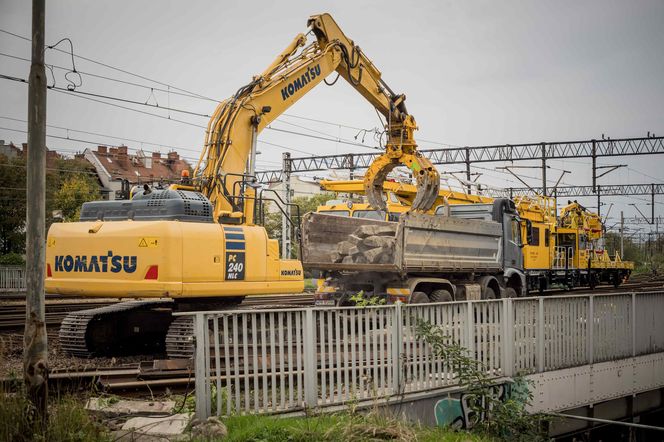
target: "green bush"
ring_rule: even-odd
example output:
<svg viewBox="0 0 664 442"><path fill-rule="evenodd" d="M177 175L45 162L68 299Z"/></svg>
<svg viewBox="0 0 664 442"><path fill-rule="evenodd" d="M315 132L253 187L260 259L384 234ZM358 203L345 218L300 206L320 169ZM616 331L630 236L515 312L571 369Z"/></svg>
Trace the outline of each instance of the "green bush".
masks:
<svg viewBox="0 0 664 442"><path fill-rule="evenodd" d="M48 410L49 414L46 429L42 430L37 423L31 422L30 416L34 414L31 405L22 393L10 394L0 393L0 440L21 442L26 441L41 441L56 442L61 441L74 442L111 441L112 439L106 429L92 419L83 407L82 402L73 397L66 397L53 400L49 405Z"/></svg>
<svg viewBox="0 0 664 442"><path fill-rule="evenodd" d="M13 253L3 254L5 255L0 255L0 265L13 265L22 266L26 264L23 258L20 254L11 252Z"/></svg>
<svg viewBox="0 0 664 442"><path fill-rule="evenodd" d="M250 415L229 417L225 421L228 431L227 442L279 442L283 441L298 442L318 441L323 442L375 441L388 440L398 441L449 442L482 442L492 440L480 435L476 435L463 431L456 431L439 427L425 427L397 419L391 415L374 411L367 414L356 413L352 411L335 414L323 414L301 418L281 418L273 416Z"/></svg>

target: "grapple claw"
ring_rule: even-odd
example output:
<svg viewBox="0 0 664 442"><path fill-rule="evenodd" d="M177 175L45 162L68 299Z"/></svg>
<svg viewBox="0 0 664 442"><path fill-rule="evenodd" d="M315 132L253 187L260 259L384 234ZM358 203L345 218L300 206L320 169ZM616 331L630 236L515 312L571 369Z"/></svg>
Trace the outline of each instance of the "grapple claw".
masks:
<svg viewBox="0 0 664 442"><path fill-rule="evenodd" d="M369 204L373 207L380 210L386 210L387 206L383 189L383 184L388 174L396 167L402 165L408 166L416 180L417 194L410 210L415 211L427 211L432 207L438 195L440 180L438 172L429 160L418 154L404 154L398 158L384 154L375 159L365 174L364 187Z"/></svg>

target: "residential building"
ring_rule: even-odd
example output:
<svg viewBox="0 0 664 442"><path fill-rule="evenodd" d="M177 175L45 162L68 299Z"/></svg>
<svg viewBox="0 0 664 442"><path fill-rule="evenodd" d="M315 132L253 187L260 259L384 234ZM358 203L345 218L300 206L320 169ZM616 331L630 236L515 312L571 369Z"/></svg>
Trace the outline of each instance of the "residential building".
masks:
<svg viewBox="0 0 664 442"><path fill-rule="evenodd" d="M191 171L191 165L179 156L175 151L167 153L163 158L160 152L146 153L139 149L135 155L128 154L128 146L109 147L105 146L98 146L96 150L86 149L83 154L84 158L92 164L96 170L103 188L102 193L105 199L116 199L122 197L123 181L130 186L146 184L153 185L160 183L169 183L179 180L183 170Z"/></svg>

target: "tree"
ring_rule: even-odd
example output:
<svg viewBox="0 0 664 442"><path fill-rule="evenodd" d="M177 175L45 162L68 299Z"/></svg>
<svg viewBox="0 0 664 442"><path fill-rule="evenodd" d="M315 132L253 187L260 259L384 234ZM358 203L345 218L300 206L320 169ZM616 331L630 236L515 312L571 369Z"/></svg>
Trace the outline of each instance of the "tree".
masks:
<svg viewBox="0 0 664 442"><path fill-rule="evenodd" d="M325 204L328 200L336 198L333 193L320 193L309 197L301 196L292 198L292 203L300 207L300 216L310 212L315 212L319 206ZM278 211L266 213L264 226L270 238L279 240L281 245L282 219L282 215L281 211L277 210ZM291 208L291 219L299 225L300 221L297 217L296 209ZM296 257L297 245L297 238L293 238L294 245L292 249L293 257Z"/></svg>
<svg viewBox="0 0 664 442"><path fill-rule="evenodd" d="M79 218L81 206L85 202L95 200L100 198L99 189L88 179L82 175L73 175L66 179L56 193L54 205L55 209L62 211L62 216L65 221L75 221Z"/></svg>
<svg viewBox="0 0 664 442"><path fill-rule="evenodd" d="M25 248L26 194L26 184L25 161L21 158L10 159L6 156L0 154L0 198L2 202L0 206L0 254L18 253L23 255Z"/></svg>

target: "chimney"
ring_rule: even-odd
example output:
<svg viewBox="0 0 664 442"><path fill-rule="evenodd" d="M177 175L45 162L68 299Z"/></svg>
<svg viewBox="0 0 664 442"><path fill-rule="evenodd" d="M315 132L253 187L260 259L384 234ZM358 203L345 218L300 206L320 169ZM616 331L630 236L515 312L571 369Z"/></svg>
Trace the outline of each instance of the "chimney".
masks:
<svg viewBox="0 0 664 442"><path fill-rule="evenodd" d="M168 153L168 160L175 161L179 160L179 154L178 156L177 152L173 151Z"/></svg>
<svg viewBox="0 0 664 442"><path fill-rule="evenodd" d="M110 150L110 154L114 156L115 155L117 154L118 150L116 147L111 147Z"/></svg>
<svg viewBox="0 0 664 442"><path fill-rule="evenodd" d="M108 150L107 146L98 146L97 151L98 153L103 154L107 154Z"/></svg>
<svg viewBox="0 0 664 442"><path fill-rule="evenodd" d="M160 152L152 152L152 159L161 159L161 156Z"/></svg>
<svg viewBox="0 0 664 442"><path fill-rule="evenodd" d="M117 161L121 164L126 165L130 165L129 156L128 158L127 150L127 146L122 145L124 146L118 146L117 149Z"/></svg>
<svg viewBox="0 0 664 442"><path fill-rule="evenodd" d="M28 148L28 144L26 143L22 143L22 153L27 156Z"/></svg>

